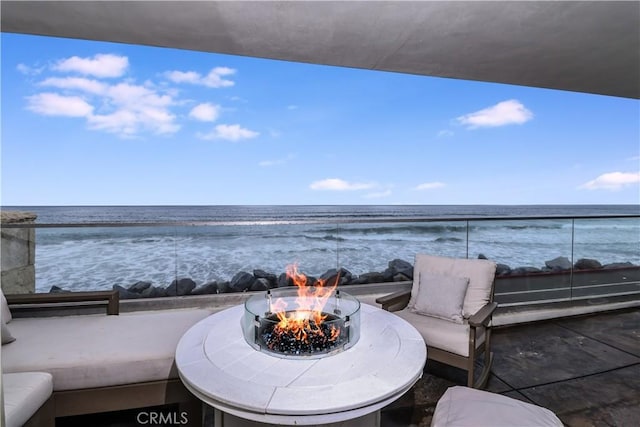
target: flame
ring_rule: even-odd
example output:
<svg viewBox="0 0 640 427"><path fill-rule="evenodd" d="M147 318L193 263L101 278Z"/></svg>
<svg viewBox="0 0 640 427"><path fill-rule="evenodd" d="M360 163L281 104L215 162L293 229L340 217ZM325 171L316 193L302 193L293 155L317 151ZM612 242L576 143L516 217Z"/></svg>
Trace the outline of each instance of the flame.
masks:
<svg viewBox="0 0 640 427"><path fill-rule="evenodd" d="M333 285L325 287L325 281L320 279L312 286L307 286L307 277L303 274L298 272L297 265L293 264L286 268L287 277L291 279L297 288L296 309L287 311L287 302L280 298L276 299L271 306L271 312L275 314L279 321L273 331L278 334L291 333L297 340L307 343L310 334L324 336L321 326L327 316L323 311L324 307L336 288L340 278L339 273ZM335 341L339 336L341 329L331 326L329 341Z"/></svg>

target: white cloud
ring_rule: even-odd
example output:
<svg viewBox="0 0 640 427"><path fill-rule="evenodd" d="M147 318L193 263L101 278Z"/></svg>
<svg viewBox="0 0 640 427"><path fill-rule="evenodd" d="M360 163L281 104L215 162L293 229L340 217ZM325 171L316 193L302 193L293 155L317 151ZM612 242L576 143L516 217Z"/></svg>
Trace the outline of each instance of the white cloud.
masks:
<svg viewBox="0 0 640 427"><path fill-rule="evenodd" d="M97 54L90 58L82 58L75 56L59 61L52 69L65 72L76 72L81 74L92 75L96 77L119 77L124 74L129 65L127 57L110 54Z"/></svg>
<svg viewBox="0 0 640 427"><path fill-rule="evenodd" d="M91 116L94 107L80 97L76 96L64 96L54 93L42 93L27 97L27 109L36 113L49 116L84 117Z"/></svg>
<svg viewBox="0 0 640 427"><path fill-rule="evenodd" d="M134 112L126 110L119 110L109 114L93 115L88 118L89 129L102 130L111 133L118 134L122 136L129 137L135 135L138 131L138 118Z"/></svg>
<svg viewBox="0 0 640 427"><path fill-rule="evenodd" d="M175 133L181 128L176 122L177 118L169 109L174 103L173 98L168 95L160 93L152 88L128 83L119 83L108 87L102 100L105 105L105 111L90 117L88 121L90 129L101 130L125 137L130 137L141 132L146 131L156 134L163 135Z"/></svg>
<svg viewBox="0 0 640 427"><path fill-rule="evenodd" d="M60 78L54 77L43 80L39 85L50 86L72 92L75 91L91 98L92 103L83 97L75 96L68 96L57 93L42 93L28 98L28 109L39 114L75 117L86 117L88 129L103 131L116 134L122 137L131 137L146 130L157 135L176 133L181 128L176 122L177 118L169 109L174 103L172 97L158 92L152 88L128 83L119 83L111 85L95 80L76 77ZM90 104L101 106L95 108Z"/></svg>
<svg viewBox="0 0 640 427"><path fill-rule="evenodd" d="M44 69L43 67L37 68L28 66L25 64L19 63L16 67L17 70L21 73L25 75L37 75L41 73Z"/></svg>
<svg viewBox="0 0 640 427"><path fill-rule="evenodd" d="M259 166L266 167L275 166L285 164L294 159L295 157L294 155L290 154L287 157L279 159L271 160L265 160L258 162Z"/></svg>
<svg viewBox="0 0 640 427"><path fill-rule="evenodd" d="M216 67L210 72L216 74L220 76L228 75L232 75L235 74L236 70L231 68L225 67Z"/></svg>
<svg viewBox="0 0 640 427"><path fill-rule="evenodd" d="M204 76L197 72L193 71L169 71L165 73L166 78L176 83L186 83L200 85L213 88L228 87L232 86L236 83L231 80L223 78L223 76L227 76L235 74L236 70L226 67L215 67L205 76Z"/></svg>
<svg viewBox="0 0 640 427"><path fill-rule="evenodd" d="M116 134L121 137L131 138L146 133L165 135L174 133L182 129L177 118L187 116L196 120L211 122L218 120L222 108L218 105L205 102L193 104L192 100L180 98L180 90L170 81L216 87L231 86L235 83L228 78L237 71L227 67L212 68L208 74L203 76L194 71L175 71L164 74L172 81L163 79L159 84L149 79L138 85L133 79L122 79L129 66L128 57L109 54L97 54L86 57L71 56L54 62L48 71L71 72L77 75L56 75L44 76L37 86L46 91L27 98L27 108L34 113L51 116L84 117L88 129ZM236 125L218 125L211 133L201 136L206 139L223 139L235 141L257 137L259 133ZM33 69L21 63L17 68L21 73L32 73ZM103 77L121 77L113 81L102 80ZM173 112L177 108L186 109L186 114L182 112Z"/></svg>
<svg viewBox="0 0 640 427"><path fill-rule="evenodd" d="M108 85L96 80L78 77L68 77L64 78L53 77L45 79L38 84L42 86L51 86L63 89L75 89L94 94L102 94L106 92Z"/></svg>
<svg viewBox="0 0 640 427"><path fill-rule="evenodd" d="M235 84L232 80L224 79L223 80L222 76L231 75L235 73L235 70L229 68L223 67L217 67L212 70L209 73L203 80L203 84L208 87L216 88L233 86Z"/></svg>
<svg viewBox="0 0 640 427"><path fill-rule="evenodd" d="M392 192L391 190L384 190L386 191L377 192L366 194L361 197L369 199L383 198L391 196Z"/></svg>
<svg viewBox="0 0 640 427"><path fill-rule="evenodd" d="M180 129L180 125L175 123L175 116L164 110L150 107L136 111L129 109L120 109L114 112L107 114L92 115L87 118L87 122L90 129L100 130L116 134L122 137L134 137L144 129L160 135L175 133Z"/></svg>
<svg viewBox="0 0 640 427"><path fill-rule="evenodd" d="M202 77L199 73L192 71L185 72L179 71L170 71L165 74L167 78L175 83L185 83L198 84Z"/></svg>
<svg viewBox="0 0 640 427"><path fill-rule="evenodd" d="M640 172L612 172L603 174L592 180L585 183L578 187L579 189L596 190L600 189L616 191L621 189L626 186L640 183Z"/></svg>
<svg viewBox="0 0 640 427"><path fill-rule="evenodd" d="M341 179L335 178L330 178L311 183L309 187L313 190L345 191L362 190L373 188L375 184L367 183L349 182Z"/></svg>
<svg viewBox="0 0 640 427"><path fill-rule="evenodd" d="M438 132L437 136L440 137L450 137L454 135L454 132L453 132L449 130L442 130Z"/></svg>
<svg viewBox="0 0 640 427"><path fill-rule="evenodd" d="M168 111L167 109L150 107L140 108L138 112L138 119L141 125L146 129L157 134L171 134L176 132L182 127L176 123L175 124L176 116Z"/></svg>
<svg viewBox="0 0 640 427"><path fill-rule="evenodd" d="M168 95L162 95L152 89L143 86L126 83L119 83L108 88L107 95L111 101L118 105L136 109L143 109L148 106L161 107L168 107L173 103L172 98Z"/></svg>
<svg viewBox="0 0 640 427"><path fill-rule="evenodd" d="M218 119L220 112L221 106L208 103L203 103L196 106L190 111L189 116L190 117L199 121L212 122Z"/></svg>
<svg viewBox="0 0 640 427"><path fill-rule="evenodd" d="M533 118L533 113L517 100L507 100L479 111L461 116L455 119L461 124L466 125L469 129L473 129L481 127L496 127L514 124L523 124Z"/></svg>
<svg viewBox="0 0 640 427"><path fill-rule="evenodd" d="M445 185L444 183L440 182L426 182L428 183L423 183L418 185L415 189L421 191L426 190L430 190L444 187Z"/></svg>
<svg viewBox="0 0 640 427"><path fill-rule="evenodd" d="M222 125L217 125L213 131L207 134L197 134L198 137L205 140L220 139L235 141L257 137L259 133L242 127L238 124L229 125L221 124Z"/></svg>

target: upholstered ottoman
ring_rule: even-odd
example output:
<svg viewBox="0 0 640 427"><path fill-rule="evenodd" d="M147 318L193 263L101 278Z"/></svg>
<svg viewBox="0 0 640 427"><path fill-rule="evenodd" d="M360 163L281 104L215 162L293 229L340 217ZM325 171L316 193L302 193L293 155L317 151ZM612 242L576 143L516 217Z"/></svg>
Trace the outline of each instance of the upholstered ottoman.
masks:
<svg viewBox="0 0 640 427"><path fill-rule="evenodd" d="M511 427L516 426L523 427L564 426L554 413L545 408L524 402L495 393L459 386L449 387L438 402L432 420L431 427L476 427L481 426L502 427Z"/></svg>

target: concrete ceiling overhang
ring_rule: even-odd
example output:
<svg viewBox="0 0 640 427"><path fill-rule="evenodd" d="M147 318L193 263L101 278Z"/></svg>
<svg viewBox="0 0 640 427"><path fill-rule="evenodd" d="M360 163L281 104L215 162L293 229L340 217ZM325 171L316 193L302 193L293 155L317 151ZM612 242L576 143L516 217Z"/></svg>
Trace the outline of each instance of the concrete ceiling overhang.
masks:
<svg viewBox="0 0 640 427"><path fill-rule="evenodd" d="M581 1L501 2L419 1L415 2L395 1L322 1L318 2L230 1L1 1L1 30L11 32L176 48L282 60L557 89L640 99L640 3L636 1L608 2Z"/></svg>

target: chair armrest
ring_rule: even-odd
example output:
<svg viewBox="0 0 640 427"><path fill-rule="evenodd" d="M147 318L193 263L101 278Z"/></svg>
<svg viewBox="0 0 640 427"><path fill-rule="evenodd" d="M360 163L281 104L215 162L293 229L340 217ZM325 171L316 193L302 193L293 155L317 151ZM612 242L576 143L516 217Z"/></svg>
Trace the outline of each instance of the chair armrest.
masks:
<svg viewBox="0 0 640 427"><path fill-rule="evenodd" d="M119 314L119 294L117 290L111 291L68 292L60 293L47 293L25 294L10 294L5 296L9 305L18 305L22 306L33 305L47 305L60 304L73 305L73 303L96 303L91 305L106 305L106 309L107 315L115 315ZM77 304L85 306L88 304Z"/></svg>
<svg viewBox="0 0 640 427"><path fill-rule="evenodd" d="M493 313L498 306L497 302L491 302L482 307L481 309L469 318L468 322L470 326L474 327L487 326L491 318Z"/></svg>
<svg viewBox="0 0 640 427"><path fill-rule="evenodd" d="M411 294L411 290L403 290L387 295L378 298L374 301L382 306L381 308L388 311L393 306L398 306L397 309L401 309L405 307L408 303L410 299Z"/></svg>

